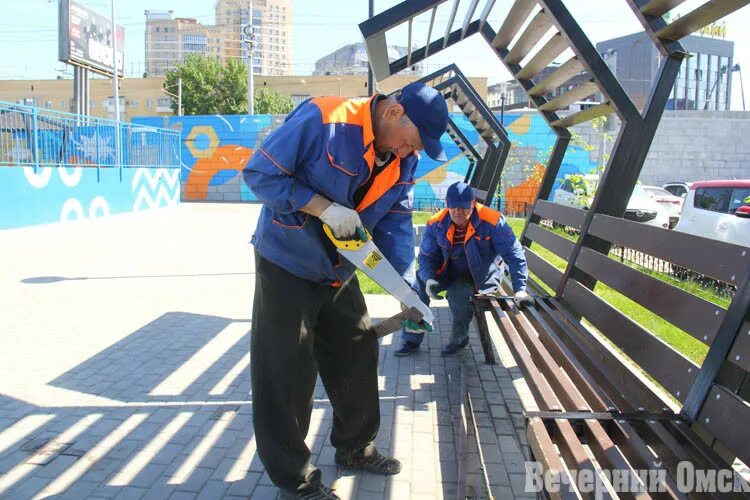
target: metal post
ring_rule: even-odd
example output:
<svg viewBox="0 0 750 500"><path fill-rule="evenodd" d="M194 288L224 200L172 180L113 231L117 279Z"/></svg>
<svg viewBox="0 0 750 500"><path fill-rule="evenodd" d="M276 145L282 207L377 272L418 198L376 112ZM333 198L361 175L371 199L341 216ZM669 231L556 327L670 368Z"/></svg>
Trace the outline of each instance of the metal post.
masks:
<svg viewBox="0 0 750 500"><path fill-rule="evenodd" d="M505 103L506 97L504 91L501 95L501 110L500 121L502 126L504 127L504 123Z"/></svg>
<svg viewBox="0 0 750 500"><path fill-rule="evenodd" d="M180 77L178 80L178 116L183 116L182 101L182 80Z"/></svg>
<svg viewBox="0 0 750 500"><path fill-rule="evenodd" d="M120 141L120 116L118 78L117 49L117 28L116 21L115 0L111 0L112 43L113 86L115 121L115 159L116 165L120 167L120 180L122 180Z"/></svg>
<svg viewBox="0 0 750 500"><path fill-rule="evenodd" d="M248 114L254 114L254 86L253 63L254 40L253 17L253 4L251 0L249 2L249 11L248 15L249 19L249 31L247 34L248 38L247 42L248 62Z"/></svg>
<svg viewBox="0 0 750 500"><path fill-rule="evenodd" d="M373 76L372 67L368 59L368 95L371 96L374 94L373 85ZM372 18L374 15L374 0L369 0L369 7L368 18Z"/></svg>
<svg viewBox="0 0 750 500"><path fill-rule="evenodd" d="M745 98L743 81L742 76L741 68L739 64L735 64L735 67L739 73L740 79L740 86L742 101L743 111L746 111Z"/></svg>

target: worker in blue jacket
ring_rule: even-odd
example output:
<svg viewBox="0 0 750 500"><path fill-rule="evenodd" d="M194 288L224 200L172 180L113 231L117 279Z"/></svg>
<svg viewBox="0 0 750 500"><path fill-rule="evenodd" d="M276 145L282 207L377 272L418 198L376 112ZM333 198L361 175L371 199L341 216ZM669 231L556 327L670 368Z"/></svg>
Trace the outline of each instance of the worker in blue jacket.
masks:
<svg viewBox="0 0 750 500"><path fill-rule="evenodd" d="M428 221L420 247L417 277L417 291L425 304L429 305L430 298L440 299L439 293L445 290L453 321L449 343L443 347L441 354L447 356L458 354L468 343L468 330L473 314L472 297L477 293L491 293L497 291L502 278L502 262L508 266L514 292L514 299L519 306L533 304L533 299L526 291L527 267L523 249L501 213L476 202L473 190L468 184L457 182L449 186L446 195L446 208L436 214ZM409 355L417 351L424 337L424 331L406 327L402 332L403 346L393 353L399 356Z"/></svg>
<svg viewBox="0 0 750 500"><path fill-rule="evenodd" d="M351 238L364 227L371 233L375 243L398 272L413 283L414 255L411 195L420 149L436 160L446 160L439 138L447 128L448 112L444 97L439 92L418 82L405 86L397 95L357 99L322 97L306 100L287 116L285 123L264 140L243 170L245 182L264 204L254 237L256 275L251 334L251 368L254 430L258 453L273 483L288 494L306 498L339 498L321 483L320 471L310 464L310 451L304 442L309 426L317 374L322 380L334 411L331 441L336 450L335 462L341 467L396 475L402 467L397 460L381 455L373 445L380 423L377 375L378 344L352 264L342 259L322 229L325 223L337 238Z"/></svg>

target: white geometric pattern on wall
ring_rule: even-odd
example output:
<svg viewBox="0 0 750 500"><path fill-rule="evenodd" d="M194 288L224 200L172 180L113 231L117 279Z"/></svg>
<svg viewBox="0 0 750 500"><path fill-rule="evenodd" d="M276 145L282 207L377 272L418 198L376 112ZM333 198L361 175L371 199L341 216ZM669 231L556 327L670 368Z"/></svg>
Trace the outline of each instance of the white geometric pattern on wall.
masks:
<svg viewBox="0 0 750 500"><path fill-rule="evenodd" d="M132 190L137 195L133 204L133 211L137 211L159 207L176 205L179 201L180 192L179 187L179 169L157 169L139 168L136 171L131 184Z"/></svg>

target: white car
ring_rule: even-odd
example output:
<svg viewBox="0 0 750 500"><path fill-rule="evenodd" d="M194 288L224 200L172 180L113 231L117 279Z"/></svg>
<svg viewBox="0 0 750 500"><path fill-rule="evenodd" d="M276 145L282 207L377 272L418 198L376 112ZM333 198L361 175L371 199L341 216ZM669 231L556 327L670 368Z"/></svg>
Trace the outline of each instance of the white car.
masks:
<svg viewBox="0 0 750 500"><path fill-rule="evenodd" d="M644 185L643 187L646 192L654 197L655 201L665 208L669 217L669 229L674 228L679 220L684 200L684 198L674 195L665 189L657 186Z"/></svg>
<svg viewBox="0 0 750 500"><path fill-rule="evenodd" d="M744 246L750 247L750 179L745 180L701 181L693 183L687 195L680 220L675 228L676 231L719 240Z"/></svg>
<svg viewBox="0 0 750 500"><path fill-rule="evenodd" d="M666 208L662 206L655 200L654 196L647 193L641 185L636 185L628 202L624 218L630 220L666 229L670 227L669 213ZM576 176L566 176L561 185L553 194L552 202L571 207L588 209L593 199L598 181L598 175L588 174L581 176L582 182L577 182Z"/></svg>
<svg viewBox="0 0 750 500"><path fill-rule="evenodd" d="M669 182L662 185L662 189L663 188L672 194L676 196L684 199L690 189L692 182Z"/></svg>

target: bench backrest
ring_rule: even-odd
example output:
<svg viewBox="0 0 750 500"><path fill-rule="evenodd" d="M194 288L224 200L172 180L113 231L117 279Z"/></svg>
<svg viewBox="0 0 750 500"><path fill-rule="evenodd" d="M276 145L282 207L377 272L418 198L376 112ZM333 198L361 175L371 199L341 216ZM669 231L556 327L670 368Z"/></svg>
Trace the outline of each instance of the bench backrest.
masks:
<svg viewBox="0 0 750 500"><path fill-rule="evenodd" d="M619 350L621 362L638 368L670 394L699 432L729 463L736 457L750 464L750 375L750 314L749 310L750 249L745 247L650 226L597 213L593 218L587 234L611 243L617 248L626 248L646 262L660 261L681 274L713 279L737 290L729 306L701 297L685 289L682 282L663 273L623 262L611 253L607 256L583 246L577 254L574 241L546 228L544 224L530 223L525 231L526 251L530 272L548 287L558 292L557 296L574 314L584 319ZM534 215L561 225L580 229L586 217L585 211L538 200L534 210ZM662 338L651 330L665 330L637 323L626 313L640 306L655 316L655 323L667 322L680 330L670 329L670 337ZM596 294L572 275L564 282L565 274L557 268L548 251L568 263L574 257L574 268L597 280ZM601 298L602 283L609 297L624 297L638 305L622 309ZM648 403L634 402L635 407Z"/></svg>

